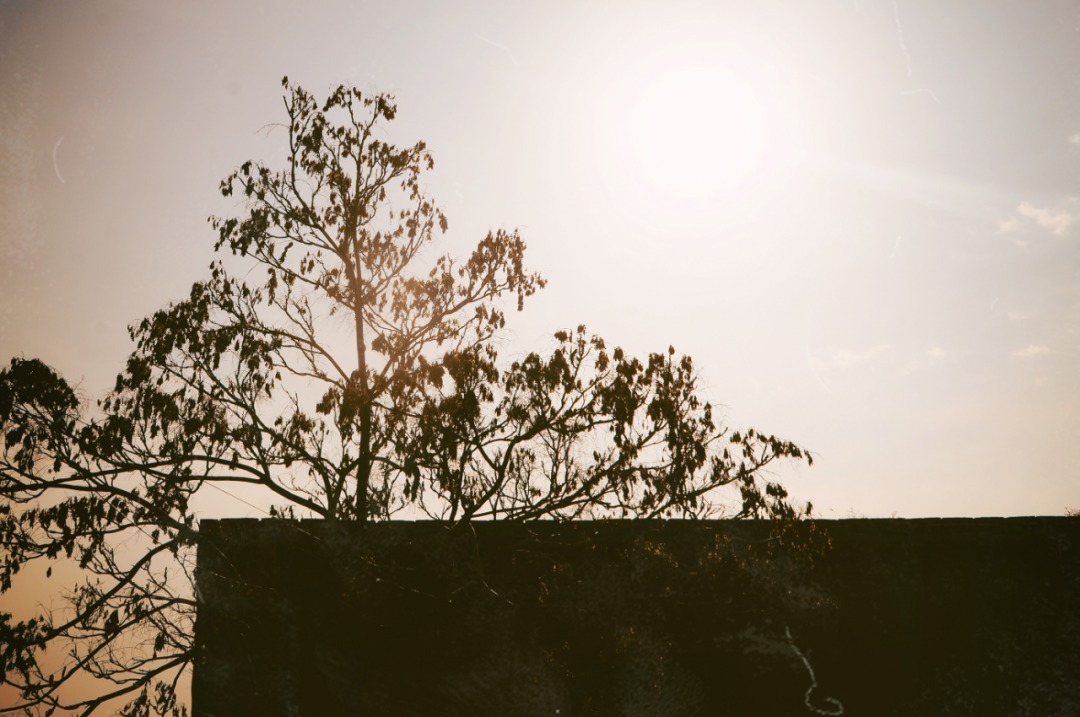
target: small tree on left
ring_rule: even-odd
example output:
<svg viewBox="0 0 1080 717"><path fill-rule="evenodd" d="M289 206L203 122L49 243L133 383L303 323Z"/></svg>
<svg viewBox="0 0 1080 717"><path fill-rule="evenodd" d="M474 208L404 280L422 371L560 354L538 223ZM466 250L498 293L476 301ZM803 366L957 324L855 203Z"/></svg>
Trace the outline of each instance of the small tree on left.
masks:
<svg viewBox="0 0 1080 717"><path fill-rule="evenodd" d="M18 690L21 702L0 712L76 710L86 714L123 697L122 715L181 714L176 685L191 659L195 600L191 577L193 549L199 539L197 495L242 488L272 515L362 521L387 519L405 507L453 525L476 519L517 520L671 516L794 517L786 492L762 470L776 459L810 457L797 445L757 431L732 432L714 420L712 408L699 397L693 363L671 349L637 360L581 328L556 333L554 349L500 365L493 339L505 324L505 300L519 308L545 282L524 267L525 244L516 231L490 231L464 261L423 253L447 228L447 218L423 190L422 177L434 164L423 142L401 148L384 141L381 127L397 114L392 98L338 86L323 102L285 80L287 152L281 169L247 161L221 183L222 195L241 199L238 217L211 218L220 251L232 254L211 264L209 279L194 284L188 297L131 326L135 347L114 388L89 415L73 388L40 360L15 358L0 376L0 590L7 591L20 571L41 564L81 575L61 611L24 619L0 612L0 664L5 688Z"/></svg>

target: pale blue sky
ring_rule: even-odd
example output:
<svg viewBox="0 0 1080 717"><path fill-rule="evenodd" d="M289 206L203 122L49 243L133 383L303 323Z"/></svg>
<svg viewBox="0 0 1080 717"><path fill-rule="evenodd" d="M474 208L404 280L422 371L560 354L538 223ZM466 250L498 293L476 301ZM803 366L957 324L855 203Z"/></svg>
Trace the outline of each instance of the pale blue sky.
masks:
<svg viewBox="0 0 1080 717"><path fill-rule="evenodd" d="M554 3L320 3L270 10L255 2L0 2L0 357L40 356L95 397L110 384L129 349L124 326L185 294L212 257L207 215L231 210L215 191L219 180L246 158L280 158L281 76L286 74L319 94L340 81L397 93L400 111L389 138L427 141L437 159L429 187L451 218L451 243L464 248L493 227L520 227L550 286L511 322L505 354L544 346L552 330L580 323L637 353L674 346L695 356L708 392L735 426L753 425L808 445L819 461L787 477L791 490L814 501L822 517L1053 514L1080 507L1080 11L1075 2L862 2Z"/></svg>

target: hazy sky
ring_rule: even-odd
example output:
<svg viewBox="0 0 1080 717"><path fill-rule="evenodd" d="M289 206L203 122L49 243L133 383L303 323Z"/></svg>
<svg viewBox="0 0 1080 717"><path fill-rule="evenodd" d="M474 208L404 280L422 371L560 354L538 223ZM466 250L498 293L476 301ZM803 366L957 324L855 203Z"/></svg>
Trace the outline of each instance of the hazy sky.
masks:
<svg viewBox="0 0 1080 717"><path fill-rule="evenodd" d="M219 180L245 159L282 159L282 74L321 95L341 81L397 94L400 114L387 136L402 143L424 138L437 159L428 187L448 212L452 246L466 247L496 227L519 227L550 286L512 320L504 355L547 346L551 330L581 324L636 353L674 346L694 356L707 390L735 427L753 425L807 445L819 460L786 478L791 490L814 501L821 517L1058 514L1080 501L1080 4L983 0L732 2L363 3L351 1L271 10L256 2L0 2L0 362L16 355L41 357L95 398L108 387L130 349L124 326L178 298L207 271L213 238L205 217L233 209L216 191Z"/></svg>

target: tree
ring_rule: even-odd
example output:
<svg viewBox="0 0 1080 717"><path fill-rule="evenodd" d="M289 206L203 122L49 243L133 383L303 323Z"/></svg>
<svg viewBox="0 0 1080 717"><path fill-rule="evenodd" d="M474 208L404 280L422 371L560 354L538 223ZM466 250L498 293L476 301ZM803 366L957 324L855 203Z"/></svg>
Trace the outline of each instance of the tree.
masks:
<svg viewBox="0 0 1080 717"><path fill-rule="evenodd" d="M711 406L699 397L693 362L672 349L638 360L579 328L556 333L554 349L502 365L491 339L505 326L504 303L510 298L518 309L545 281L524 266L525 243L516 231L491 231L463 262L422 252L447 230L447 218L422 189L421 178L434 164L424 143L400 148L383 140L379 128L397 114L393 98L338 86L323 103L285 79L287 154L281 169L247 161L221 183L221 194L243 201L237 217L211 218L221 256L184 299L129 327L135 347L111 391L91 411L66 381L39 360L16 358L0 374L0 530L5 547L0 584L6 592L21 569L56 560L82 574L65 611L22 620L0 613L4 684L19 689L21 703L0 711L76 709L89 714L116 697L129 699L124 715L180 713L175 685L190 661L194 599L189 570L199 535L198 496L210 489L260 491L272 515L363 521L387 519L406 508L455 524L477 519L515 520L712 515L794 517L784 490L761 470L778 458L810 458L795 444L752 430L734 433L716 423ZM90 698L68 697L71 683L89 678L99 690ZM69 651L62 661L44 652L55 644Z"/></svg>

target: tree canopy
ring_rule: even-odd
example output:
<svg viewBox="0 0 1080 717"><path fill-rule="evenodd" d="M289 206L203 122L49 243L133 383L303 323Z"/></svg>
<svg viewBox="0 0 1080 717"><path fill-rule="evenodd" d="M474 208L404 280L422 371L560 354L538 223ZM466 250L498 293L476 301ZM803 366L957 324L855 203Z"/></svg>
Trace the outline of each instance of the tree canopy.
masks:
<svg viewBox="0 0 1080 717"><path fill-rule="evenodd" d="M194 598L189 571L199 536L200 494L242 489L274 516L360 521L423 516L458 524L478 519L524 520L623 517L795 517L785 490L762 469L779 458L811 459L800 446L754 430L735 431L722 426L700 394L694 363L671 348L638 359L579 327L556 333L551 349L500 362L493 338L504 328L509 307L519 309L546 282L524 265L525 243L517 231L491 230L463 260L429 252L448 227L447 217L424 191L423 177L435 165L424 142L399 147L382 138L397 109L392 97L340 85L324 101L284 79L286 157L279 167L249 160L221 182L220 193L239 202L235 216L211 217L219 257L186 297L129 327L134 348L112 390L92 407L43 361L16 357L0 373L0 589L8 592L30 566L59 564L77 579L64 610L24 618L0 612L0 660L6 689L19 692L18 703L0 712L74 710L89 713L123 696L126 715L179 714L176 682L190 663Z"/></svg>

